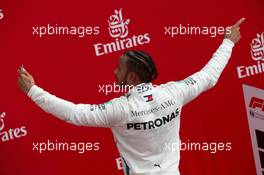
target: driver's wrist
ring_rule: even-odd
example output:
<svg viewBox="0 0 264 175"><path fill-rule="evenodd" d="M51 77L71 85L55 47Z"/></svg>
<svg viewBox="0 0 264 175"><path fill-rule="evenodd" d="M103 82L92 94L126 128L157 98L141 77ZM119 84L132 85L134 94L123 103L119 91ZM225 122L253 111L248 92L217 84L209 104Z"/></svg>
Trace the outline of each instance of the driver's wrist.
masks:
<svg viewBox="0 0 264 175"><path fill-rule="evenodd" d="M30 97L30 94L32 93L30 93L34 87L35 85L36 87L35 83L32 83L30 87L27 89L26 94L26 95Z"/></svg>

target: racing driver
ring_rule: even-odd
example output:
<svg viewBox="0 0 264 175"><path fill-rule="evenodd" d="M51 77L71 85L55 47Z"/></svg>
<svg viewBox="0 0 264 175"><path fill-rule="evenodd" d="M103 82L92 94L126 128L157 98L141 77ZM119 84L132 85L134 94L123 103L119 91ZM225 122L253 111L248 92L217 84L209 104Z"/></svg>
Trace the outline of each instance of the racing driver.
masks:
<svg viewBox="0 0 264 175"><path fill-rule="evenodd" d="M49 93L36 85L32 76L27 70L22 67L18 70L18 83L21 90L41 108L46 112L60 119L72 124L82 126L105 127L110 128L114 136L115 141L121 157L124 169L124 174L129 175L180 175L178 167L180 158L180 148L173 151L164 149L164 146L169 143L180 143L179 134L180 118L182 107L191 101L203 92L213 87L217 82L231 55L233 46L240 40L240 25L245 19L241 18L238 22L229 28L230 32L226 32L222 43L205 66L199 71L181 81L173 81L154 87L151 82L156 79L158 75L156 67L150 55L143 51L131 50L126 51L120 57L118 61L118 65L114 72L120 86L129 85L134 86L127 93L106 103L98 105L84 104L75 104L57 97Z"/></svg>

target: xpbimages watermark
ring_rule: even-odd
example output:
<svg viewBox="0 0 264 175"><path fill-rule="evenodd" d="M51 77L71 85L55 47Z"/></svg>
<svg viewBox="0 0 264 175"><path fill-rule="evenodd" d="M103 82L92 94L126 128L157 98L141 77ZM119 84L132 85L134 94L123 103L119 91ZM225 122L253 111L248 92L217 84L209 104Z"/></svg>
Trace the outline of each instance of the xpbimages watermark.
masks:
<svg viewBox="0 0 264 175"><path fill-rule="evenodd" d="M41 153L48 152L62 151L71 152L76 152L80 154L84 154L86 152L94 151L98 151L100 148L100 143L96 142L95 143L87 142L64 142L56 140L55 141L49 140L41 142L33 142L32 145L32 151L35 151L41 154Z"/></svg>
<svg viewBox="0 0 264 175"><path fill-rule="evenodd" d="M164 144L163 151L169 152L182 151L203 151L208 152L212 154L223 151L231 151L232 147L232 143L230 142L192 142L189 140L186 142L181 142L180 140L180 143L176 142L168 143Z"/></svg>
<svg viewBox="0 0 264 175"><path fill-rule="evenodd" d="M48 25L33 26L32 29L32 35L34 35L40 37L40 38L46 36L53 36L57 35L60 36L66 35L71 36L76 36L80 38L91 35L97 35L100 33L99 26L70 26L66 25L50 24L46 24Z"/></svg>
<svg viewBox="0 0 264 175"><path fill-rule="evenodd" d="M140 85L135 86L131 85L121 85L114 82L112 83L114 84L99 84L98 87L98 92L104 94L104 95L108 95L112 93L120 93L124 94L130 91L131 93L132 91L139 92L143 92L149 90L154 87L156 87L159 85L149 84L144 84L144 83Z"/></svg>
<svg viewBox="0 0 264 175"><path fill-rule="evenodd" d="M230 142L208 142L204 141L198 142L192 142L189 140L186 141L188 142L184 142L176 143L178 142L166 143L164 144L162 150L164 152L171 152L171 153L175 152L182 151L207 152L211 154L212 155L214 155L220 152L224 152L224 151L228 152L232 150L232 143ZM122 170L124 168L123 166L122 159L123 158L119 157L115 159L117 167L118 170Z"/></svg>
<svg viewBox="0 0 264 175"><path fill-rule="evenodd" d="M230 34L231 32L230 27L225 27L227 28L220 26L219 27L213 26L192 26L189 24L186 25L180 24L176 26L165 26L164 29L164 33L165 35L173 38L179 35L208 35L211 37L216 37L217 35Z"/></svg>

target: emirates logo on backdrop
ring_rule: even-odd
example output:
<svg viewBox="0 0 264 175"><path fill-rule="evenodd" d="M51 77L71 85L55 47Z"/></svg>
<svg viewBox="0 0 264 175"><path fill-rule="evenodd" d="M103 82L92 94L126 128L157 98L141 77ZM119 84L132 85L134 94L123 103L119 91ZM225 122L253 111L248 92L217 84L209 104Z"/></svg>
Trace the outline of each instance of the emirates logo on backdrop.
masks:
<svg viewBox="0 0 264 175"><path fill-rule="evenodd" d="M110 16L108 21L109 27L108 26L110 36L114 38L123 38L127 37L128 33L128 25L130 21L130 19L124 20L123 17L122 13L122 9L118 10L120 11L117 10L116 9L114 14Z"/></svg>
<svg viewBox="0 0 264 175"><path fill-rule="evenodd" d="M254 76L258 74L263 74L264 72L264 32L260 33L257 33L256 36L258 37L253 38L250 44L250 53L253 60L256 61L254 64L245 66L244 65L240 66L237 67L237 73L239 78L244 78Z"/></svg>
<svg viewBox="0 0 264 175"><path fill-rule="evenodd" d="M4 17L4 14L2 9L0 9L0 19L1 21Z"/></svg>
<svg viewBox="0 0 264 175"><path fill-rule="evenodd" d="M151 42L150 41L149 33L147 33L139 35L134 35L129 37L128 25L130 24L130 19L126 19L123 17L123 13L122 8L119 10L115 10L113 14L109 16L108 23L108 28L109 34L111 38L115 39L115 41L108 43L100 43L94 44L94 47L96 56L100 56L118 51L123 50L142 45L143 45Z"/></svg>
<svg viewBox="0 0 264 175"><path fill-rule="evenodd" d="M263 32L260 34L257 33L257 37L253 39L250 45L251 47L251 55L253 60L256 61L262 61L260 60L264 61L264 32Z"/></svg>
<svg viewBox="0 0 264 175"><path fill-rule="evenodd" d="M26 136L27 135L27 131L25 126L20 127L16 128L5 129L5 121L4 121L6 117L6 113L4 112L3 111L0 115L0 143L2 142L6 142L12 140L22 137Z"/></svg>
<svg viewBox="0 0 264 175"><path fill-rule="evenodd" d="M5 125L4 124L4 119L6 114L4 111L0 116L0 132L3 130Z"/></svg>

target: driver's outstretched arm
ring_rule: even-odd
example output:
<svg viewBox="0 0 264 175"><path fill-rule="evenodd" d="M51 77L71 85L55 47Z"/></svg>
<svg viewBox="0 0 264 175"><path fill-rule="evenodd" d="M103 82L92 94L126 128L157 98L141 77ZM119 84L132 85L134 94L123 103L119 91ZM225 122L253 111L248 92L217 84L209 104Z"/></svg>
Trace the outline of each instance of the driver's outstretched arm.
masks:
<svg viewBox="0 0 264 175"><path fill-rule="evenodd" d="M60 119L75 125L91 126L102 127L111 127L117 123L121 120L121 116L125 115L125 107L126 101L121 98L117 98L110 101L106 103L98 105L84 104L75 104L57 97L45 91L41 88L35 85L33 85L27 94L38 106L46 112L51 114Z"/></svg>

